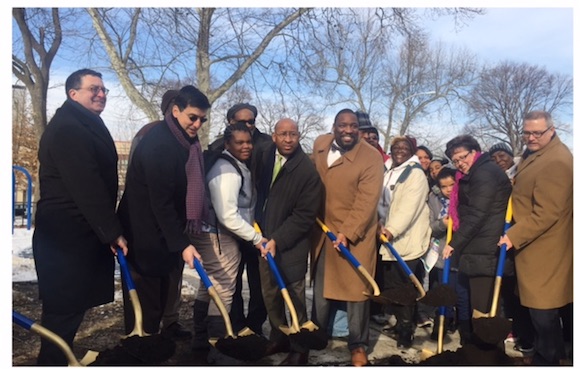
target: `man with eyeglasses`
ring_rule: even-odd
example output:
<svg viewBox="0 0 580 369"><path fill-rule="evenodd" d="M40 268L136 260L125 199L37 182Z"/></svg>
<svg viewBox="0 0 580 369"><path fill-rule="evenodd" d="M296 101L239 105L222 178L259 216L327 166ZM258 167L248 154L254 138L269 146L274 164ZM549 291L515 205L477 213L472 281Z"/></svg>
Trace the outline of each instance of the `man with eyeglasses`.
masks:
<svg viewBox="0 0 580 369"><path fill-rule="evenodd" d="M202 233L202 222L209 218L209 206L206 191L202 152L198 134L205 120L210 104L206 96L192 85L182 87L170 105L162 123L154 126L141 140L135 148L127 173L126 188L120 203L118 213L126 233L129 251L127 258L137 293L140 299L143 315L143 329L148 334L155 334L159 332L161 319L167 306L167 297L175 290L174 277L182 272L184 263L193 269L194 258L202 259L189 237ZM135 325L133 310L125 308L125 332L130 333ZM128 291L124 282L123 293L126 307L130 306Z"/></svg>
<svg viewBox="0 0 580 369"><path fill-rule="evenodd" d="M114 255L119 247L127 255L127 245L121 224L115 213L118 187L117 154L112 137L100 116L105 107L107 90L104 86L101 73L88 69L82 69L70 74L65 83L66 100L48 124L40 141L38 156L40 164L39 174L41 198L38 202L33 240L33 251L38 280L39 293L42 304L41 325L59 335L72 349L74 339L86 311L90 308L114 301ZM58 346L46 339L41 339L41 347L37 361L38 365L66 365L68 361Z"/></svg>
<svg viewBox="0 0 580 369"><path fill-rule="evenodd" d="M264 257L269 250L273 256L281 273L293 303L296 308L300 325L308 321L305 291L305 278L310 247L309 237L321 203L322 187L319 175L308 155L304 153L299 142L300 136L297 123L291 119L283 118L276 123L272 137L272 144L253 153L256 164L256 184L258 195L255 217L264 235L269 241L261 252ZM308 365L308 348L303 347L280 331L278 327L282 325L288 326L282 297L272 271L263 257L259 264L262 288L271 328L270 339L271 343L267 349L267 355L283 351L291 352L279 365Z"/></svg>
<svg viewBox="0 0 580 369"><path fill-rule="evenodd" d="M534 346L535 350L531 365L559 365L565 354L562 326L560 320L560 311L569 307L573 300L573 168L571 151L559 140L550 113L543 111L531 111L524 116L522 136L527 146L515 175L512 197L514 223L504 236L500 238L498 245L506 243L508 249L515 248L515 260L519 294L522 305L528 307L535 332Z"/></svg>
<svg viewBox="0 0 580 369"><path fill-rule="evenodd" d="M378 220L377 208L382 189L384 166L382 159L371 146L360 141L358 119L354 111L345 108L335 115L332 133L319 136L314 142L313 151L313 160L324 185L323 220L337 238L337 242L332 242L317 227L311 253L311 274L314 280L314 297L313 320L322 329L328 327L331 300L346 301L349 326L348 347L351 354L351 363L355 366L363 366L368 364L367 350L369 345L370 304L368 298L361 292L368 291L368 285L365 280L340 252L339 242L349 249L355 257L374 277L377 259L376 224Z"/></svg>

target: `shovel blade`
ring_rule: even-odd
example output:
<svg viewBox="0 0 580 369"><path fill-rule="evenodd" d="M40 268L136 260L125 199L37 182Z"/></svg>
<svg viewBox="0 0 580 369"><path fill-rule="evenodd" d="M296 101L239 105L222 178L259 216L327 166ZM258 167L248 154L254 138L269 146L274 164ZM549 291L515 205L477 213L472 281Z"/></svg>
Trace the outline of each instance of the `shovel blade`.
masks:
<svg viewBox="0 0 580 369"><path fill-rule="evenodd" d="M94 362L97 358L100 352L89 350L81 360L80 359L80 364L83 366L88 366Z"/></svg>
<svg viewBox="0 0 580 369"><path fill-rule="evenodd" d="M325 348L328 344L329 337L325 331L320 329L313 323L310 321L303 324L300 331L290 336L290 340L296 342L301 346L309 349L316 350L321 350Z"/></svg>
<svg viewBox="0 0 580 369"><path fill-rule="evenodd" d="M420 361L424 361L435 355L435 352L431 351L427 349L422 349L420 355Z"/></svg>
<svg viewBox="0 0 580 369"><path fill-rule="evenodd" d="M482 318L488 318L490 317L490 313L484 313L479 311L475 309L474 308L472 317L475 319Z"/></svg>

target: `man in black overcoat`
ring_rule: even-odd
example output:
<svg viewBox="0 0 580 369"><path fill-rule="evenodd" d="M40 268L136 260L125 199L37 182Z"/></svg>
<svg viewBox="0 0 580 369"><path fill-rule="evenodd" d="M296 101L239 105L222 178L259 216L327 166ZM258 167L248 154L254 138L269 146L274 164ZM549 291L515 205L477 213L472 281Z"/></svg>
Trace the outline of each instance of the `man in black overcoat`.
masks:
<svg viewBox="0 0 580 369"><path fill-rule="evenodd" d="M310 232L315 223L322 197L322 183L318 173L308 155L304 153L299 143L300 136L296 122L286 118L277 122L272 138L273 142L270 146L255 152L258 197L255 218L262 230L263 234L269 241L261 254L271 252L276 262L298 315L299 326L308 321L305 292L305 278L310 247ZM308 365L308 349L292 341L277 328L281 325L287 325L283 298L270 267L265 259L260 259L260 275L264 300L272 328L270 338L273 343L268 347L267 354L283 351L290 352L280 365Z"/></svg>
<svg viewBox="0 0 580 369"><path fill-rule="evenodd" d="M38 279L39 294L42 301L41 324L63 338L71 347L86 310L92 307L111 302L114 298L114 262L115 245L119 246L126 255L127 248L120 223L115 213L118 186L117 155L113 140L100 115L105 108L107 91L104 85L101 73L86 68L72 73L65 82L67 99L56 112L41 138L38 155L39 159L40 199L37 206L33 239L33 251ZM67 365L67 359L58 347L42 338L40 351L37 361L38 365Z"/></svg>
<svg viewBox="0 0 580 369"><path fill-rule="evenodd" d="M126 234L129 249L128 260L131 273L143 312L143 328L146 333L155 334L159 332L160 324L167 303L168 295L175 289L174 276L182 272L184 262L194 269L193 258L202 259L190 241L189 234L201 233L201 226L208 212L208 205L205 201L205 185L203 159L198 133L205 121L210 104L206 96L193 85L182 87L167 111L163 121L152 128L141 140L135 148L127 173L126 188L119 206L119 216ZM125 332L130 333L134 326L134 316L126 287L124 285L125 319Z"/></svg>

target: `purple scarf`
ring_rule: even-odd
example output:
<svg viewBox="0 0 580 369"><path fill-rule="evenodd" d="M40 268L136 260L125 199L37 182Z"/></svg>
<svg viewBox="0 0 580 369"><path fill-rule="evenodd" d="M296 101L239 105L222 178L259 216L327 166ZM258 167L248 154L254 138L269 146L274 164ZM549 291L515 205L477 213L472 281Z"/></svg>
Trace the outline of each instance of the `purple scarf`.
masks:
<svg viewBox="0 0 580 369"><path fill-rule="evenodd" d="M459 180L465 176L461 171L457 170L455 176L455 183L453 187L450 195L449 214L452 220L452 227L454 232L459 228L460 222L458 212L459 198L458 200L459 190ZM472 167L479 158L481 156L481 152L476 152L474 155L474 160L472 164Z"/></svg>
<svg viewBox="0 0 580 369"><path fill-rule="evenodd" d="M188 150L189 154L185 167L187 181L186 204L186 215L187 219L185 231L192 234L199 234L201 231L202 221L206 220L208 216L208 207L205 194L205 181L203 157L200 143L198 138L194 139L193 143L188 142L182 131L178 127L170 111L165 117L165 121L171 132L181 146Z"/></svg>

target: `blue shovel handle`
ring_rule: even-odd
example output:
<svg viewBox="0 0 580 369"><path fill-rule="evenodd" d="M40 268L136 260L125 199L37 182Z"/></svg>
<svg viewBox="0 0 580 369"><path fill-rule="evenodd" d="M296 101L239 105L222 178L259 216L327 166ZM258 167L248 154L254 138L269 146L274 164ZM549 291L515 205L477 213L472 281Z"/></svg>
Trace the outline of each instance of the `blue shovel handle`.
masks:
<svg viewBox="0 0 580 369"><path fill-rule="evenodd" d="M414 275L414 274L411 270L408 265L402 258L390 242L386 241L386 236L385 238L383 234L383 237L381 237L381 241L383 241L385 245L389 248L390 252L394 255L397 261L403 268L405 272L408 276Z"/></svg>
<svg viewBox="0 0 580 369"><path fill-rule="evenodd" d="M194 266L200 277L207 289L208 289L214 286L213 285L207 274L207 273L198 259L194 257Z"/></svg>
<svg viewBox="0 0 580 369"><path fill-rule="evenodd" d="M13 310L13 322L22 327L28 330L31 330L32 325L36 323L35 322L29 318Z"/></svg>
<svg viewBox="0 0 580 369"><path fill-rule="evenodd" d="M278 285L281 290L287 289L284 281L280 273L275 261L270 252L268 252L266 256L267 256L267 260L270 267L276 279ZM262 243L262 247L266 248L266 243Z"/></svg>
<svg viewBox="0 0 580 369"><path fill-rule="evenodd" d="M122 273L124 278L127 285L128 290L135 290L135 285L130 273L129 270L125 257L122 250L119 248L117 248L117 257L120 267Z"/></svg>

